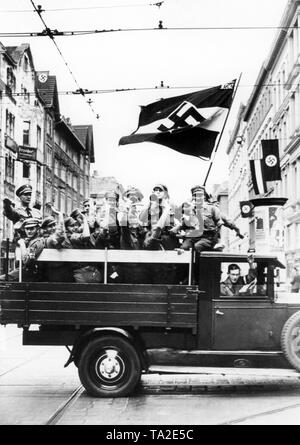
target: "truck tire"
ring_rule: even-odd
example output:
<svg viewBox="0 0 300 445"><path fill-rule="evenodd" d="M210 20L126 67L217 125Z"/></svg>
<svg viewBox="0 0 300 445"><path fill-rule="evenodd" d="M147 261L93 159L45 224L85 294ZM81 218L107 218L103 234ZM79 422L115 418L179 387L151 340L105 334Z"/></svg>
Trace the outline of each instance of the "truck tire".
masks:
<svg viewBox="0 0 300 445"><path fill-rule="evenodd" d="M296 370L300 372L300 311L298 311L289 318L286 322L282 330L281 337L281 347L284 355L287 360Z"/></svg>
<svg viewBox="0 0 300 445"><path fill-rule="evenodd" d="M78 371L81 382L88 394L97 397L121 397L130 394L135 388L139 382L141 375L141 364L139 356L135 348L129 341L122 337L110 335L95 338L89 342L82 352L79 362Z"/></svg>

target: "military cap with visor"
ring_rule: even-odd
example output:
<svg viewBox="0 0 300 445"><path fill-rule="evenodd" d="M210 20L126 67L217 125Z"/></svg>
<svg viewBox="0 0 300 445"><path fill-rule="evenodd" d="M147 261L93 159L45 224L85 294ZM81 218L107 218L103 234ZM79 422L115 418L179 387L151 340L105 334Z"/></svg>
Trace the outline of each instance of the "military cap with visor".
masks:
<svg viewBox="0 0 300 445"><path fill-rule="evenodd" d="M27 184L23 185L16 190L16 195L19 197L24 194L27 194L32 193L32 186L30 184Z"/></svg>
<svg viewBox="0 0 300 445"><path fill-rule="evenodd" d="M117 194L115 191L107 191L104 196L105 196L106 199L112 198L118 200L119 198L118 192Z"/></svg>
<svg viewBox="0 0 300 445"><path fill-rule="evenodd" d="M198 193L205 193L206 189L205 191L205 186L199 185L195 185L191 190L191 194L194 195Z"/></svg>
<svg viewBox="0 0 300 445"><path fill-rule="evenodd" d="M129 187L124 191L123 196L123 197L127 198L130 195L135 195L139 201L143 199L143 195L140 191L140 190L134 187Z"/></svg>
<svg viewBox="0 0 300 445"><path fill-rule="evenodd" d="M168 189L165 185L161 184L158 184L154 185L154 186L152 190L153 190L153 191L157 188L161 189L163 191L168 192Z"/></svg>
<svg viewBox="0 0 300 445"><path fill-rule="evenodd" d="M76 208L71 212L70 217L72 218L76 218L76 217L81 215L82 213L79 208Z"/></svg>
<svg viewBox="0 0 300 445"><path fill-rule="evenodd" d="M22 224L22 227L25 229L33 227L40 227L41 221L39 219L35 218L28 218L24 220Z"/></svg>
<svg viewBox="0 0 300 445"><path fill-rule="evenodd" d="M56 220L51 216L47 217L43 220L43 221L41 225L42 230L43 229L46 229L52 226L56 225Z"/></svg>
<svg viewBox="0 0 300 445"><path fill-rule="evenodd" d="M67 217L64 221L64 224L66 228L70 226L72 226L76 225L76 221L71 217Z"/></svg>

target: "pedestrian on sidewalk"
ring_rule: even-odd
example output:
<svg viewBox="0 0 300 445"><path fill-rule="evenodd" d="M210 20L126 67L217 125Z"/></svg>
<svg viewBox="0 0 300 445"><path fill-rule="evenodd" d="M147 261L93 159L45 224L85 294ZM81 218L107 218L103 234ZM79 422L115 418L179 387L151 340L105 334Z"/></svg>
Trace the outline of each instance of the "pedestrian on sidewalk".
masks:
<svg viewBox="0 0 300 445"><path fill-rule="evenodd" d="M294 266L293 269L293 271L291 283L291 292L294 293L299 293L300 285L300 279L299 266Z"/></svg>

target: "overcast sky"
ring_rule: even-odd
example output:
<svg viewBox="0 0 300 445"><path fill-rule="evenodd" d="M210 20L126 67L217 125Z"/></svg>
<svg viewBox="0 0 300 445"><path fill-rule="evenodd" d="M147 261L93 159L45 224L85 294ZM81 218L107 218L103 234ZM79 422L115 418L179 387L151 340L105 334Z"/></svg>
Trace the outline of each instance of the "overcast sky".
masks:
<svg viewBox="0 0 300 445"><path fill-rule="evenodd" d="M121 32L75 37L57 37L56 41L80 86L87 89L146 88L159 86L161 81L171 87L207 87L226 83L242 74L241 84L208 182L208 188L227 179L227 157L225 153L228 140L240 103L247 101L261 66L269 51L277 30L202 30L198 31L171 31ZM61 113L70 118L73 124L93 124L96 162L92 170L97 169L101 175L113 175L124 185L137 185L147 195L152 185L160 181L167 185L174 200L180 201L189 196L190 186L203 181L209 164L196 158L179 154L166 147L145 143L118 147L119 138L129 134L137 128L140 105L145 105L160 98L184 94L191 91L183 88L174 90L154 90L86 96L94 101L92 105L101 118L97 120L81 96L60 96ZM48 11L42 15L49 28L61 30L74 30L134 28L155 28L162 19L164 27L239 26L278 26L288 0L165 0L161 8L149 5L157 0L37 0L36 5L41 4L44 9L77 8L98 8ZM6 45L30 44L36 70L46 70L57 77L59 91L78 89L50 38L2 38L1 42ZM0 0L1 32L42 31L44 26L35 12L11 13L3 10L33 10L30 0Z"/></svg>

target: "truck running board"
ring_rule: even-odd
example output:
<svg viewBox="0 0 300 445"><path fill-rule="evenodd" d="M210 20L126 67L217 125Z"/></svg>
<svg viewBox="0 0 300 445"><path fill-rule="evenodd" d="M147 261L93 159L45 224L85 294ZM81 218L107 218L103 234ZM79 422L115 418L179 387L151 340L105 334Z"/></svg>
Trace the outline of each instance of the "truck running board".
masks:
<svg viewBox="0 0 300 445"><path fill-rule="evenodd" d="M218 375L249 375L273 377L285 377L289 376L294 377L299 375L297 371L289 369L261 368L238 368L197 367L171 366L154 365L150 366L148 372L155 374L187 374Z"/></svg>

